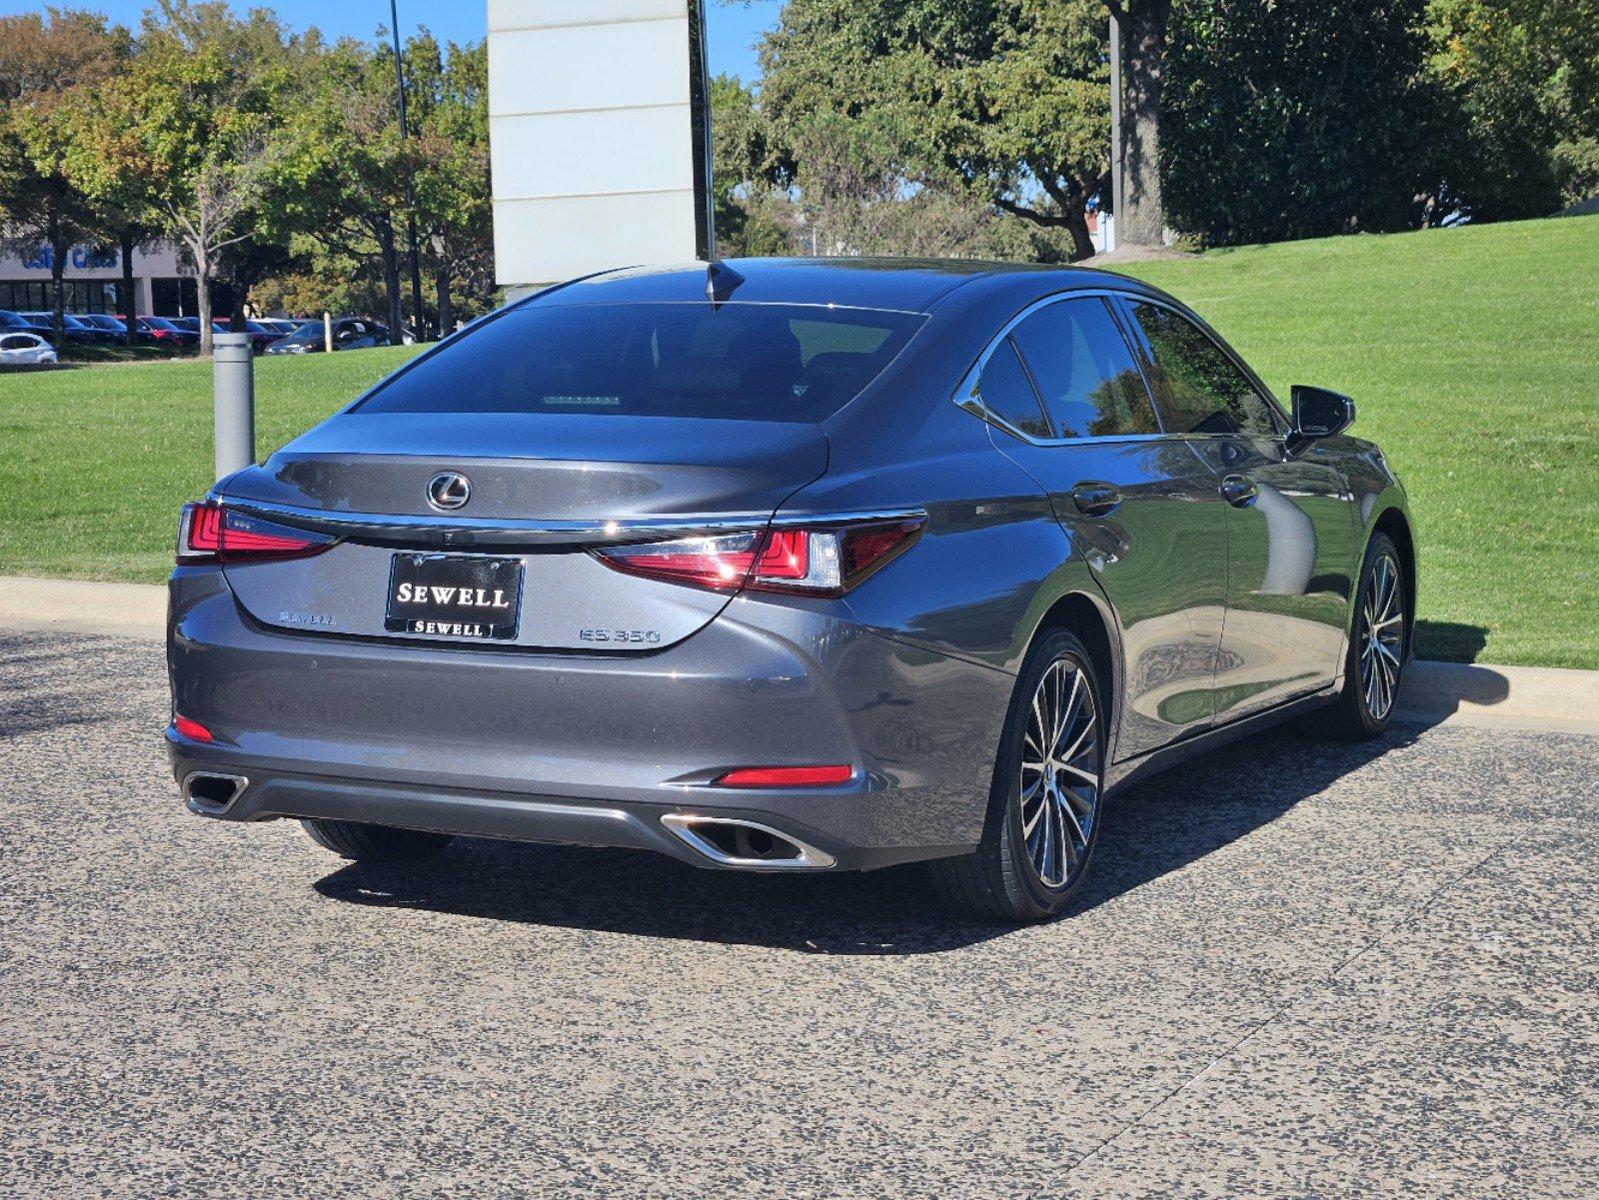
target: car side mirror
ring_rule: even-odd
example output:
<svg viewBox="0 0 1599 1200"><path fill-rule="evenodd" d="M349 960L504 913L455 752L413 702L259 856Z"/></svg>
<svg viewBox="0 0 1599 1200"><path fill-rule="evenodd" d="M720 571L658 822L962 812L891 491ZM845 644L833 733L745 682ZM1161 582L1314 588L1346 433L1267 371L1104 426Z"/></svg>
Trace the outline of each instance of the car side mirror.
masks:
<svg viewBox="0 0 1599 1200"><path fill-rule="evenodd" d="M1293 417L1293 435L1295 440L1302 444L1338 435L1350 427L1356 419L1356 405L1350 397L1327 389L1306 385L1294 385L1291 390Z"/></svg>

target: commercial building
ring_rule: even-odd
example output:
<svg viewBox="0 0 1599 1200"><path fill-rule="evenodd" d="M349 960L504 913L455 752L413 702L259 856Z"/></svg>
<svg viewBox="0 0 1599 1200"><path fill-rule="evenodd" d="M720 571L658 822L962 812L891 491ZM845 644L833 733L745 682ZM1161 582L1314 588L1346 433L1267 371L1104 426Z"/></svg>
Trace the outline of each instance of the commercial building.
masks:
<svg viewBox="0 0 1599 1200"><path fill-rule="evenodd" d="M133 252L134 305L136 313L168 316L191 315L197 311L196 284L193 273L184 267L174 247L160 244ZM121 256L118 248L76 244L68 251L65 272L65 307L68 312L123 313ZM0 308L16 311L38 311L50 309L51 251L46 245L16 253L0 253ZM218 311L225 300L217 295Z"/></svg>

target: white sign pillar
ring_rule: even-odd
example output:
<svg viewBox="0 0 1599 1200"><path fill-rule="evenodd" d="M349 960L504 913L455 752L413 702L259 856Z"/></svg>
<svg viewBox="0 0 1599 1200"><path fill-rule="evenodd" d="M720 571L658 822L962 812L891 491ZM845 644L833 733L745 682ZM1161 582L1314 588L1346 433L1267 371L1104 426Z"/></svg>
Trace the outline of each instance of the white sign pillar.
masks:
<svg viewBox="0 0 1599 1200"><path fill-rule="evenodd" d="M708 198L708 130L703 71L703 18L696 0L488 0L489 120L497 281L514 292L618 266L688 261L707 256L713 245Z"/></svg>

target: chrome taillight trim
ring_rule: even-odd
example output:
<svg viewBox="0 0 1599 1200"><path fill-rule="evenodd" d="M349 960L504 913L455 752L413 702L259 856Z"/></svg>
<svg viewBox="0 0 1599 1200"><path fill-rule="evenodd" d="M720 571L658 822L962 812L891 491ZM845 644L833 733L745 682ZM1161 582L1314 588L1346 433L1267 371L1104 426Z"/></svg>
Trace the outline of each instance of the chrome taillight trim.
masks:
<svg viewBox="0 0 1599 1200"><path fill-rule="evenodd" d="M641 518L599 522L514 519L487 519L466 523L446 517L425 515L357 514L331 514L324 510L212 494L208 499L245 512L298 524L309 531L328 533L340 538L384 540L421 531L438 536L442 545L453 538L460 549L493 545L618 544L689 536L757 531L770 526L845 526L869 521L927 519L927 511L917 508L792 513L748 512L694 515L667 519Z"/></svg>

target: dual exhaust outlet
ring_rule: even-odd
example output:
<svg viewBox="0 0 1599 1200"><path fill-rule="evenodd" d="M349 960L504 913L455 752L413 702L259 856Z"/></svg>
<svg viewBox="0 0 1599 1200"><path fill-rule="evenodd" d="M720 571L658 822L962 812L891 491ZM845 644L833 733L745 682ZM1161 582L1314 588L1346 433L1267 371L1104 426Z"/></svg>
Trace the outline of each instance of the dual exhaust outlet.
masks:
<svg viewBox="0 0 1599 1200"><path fill-rule="evenodd" d="M250 782L245 776L203 771L194 771L185 776L181 784L181 795L191 811L204 815L215 816L226 814L243 794Z"/></svg>
<svg viewBox="0 0 1599 1200"><path fill-rule="evenodd" d="M766 825L748 819L668 812L660 818L662 824L695 851L721 866L750 870L826 869L836 865L834 857L792 836Z"/></svg>

